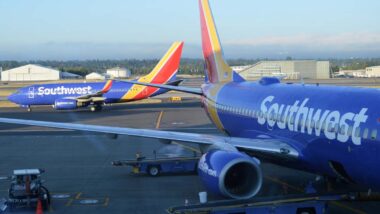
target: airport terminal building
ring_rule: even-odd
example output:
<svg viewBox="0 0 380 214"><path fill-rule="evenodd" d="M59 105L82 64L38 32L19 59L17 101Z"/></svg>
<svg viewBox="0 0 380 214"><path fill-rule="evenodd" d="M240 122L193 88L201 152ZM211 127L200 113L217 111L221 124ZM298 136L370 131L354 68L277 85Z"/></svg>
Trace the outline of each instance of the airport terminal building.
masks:
<svg viewBox="0 0 380 214"><path fill-rule="evenodd" d="M298 79L302 78L309 79L330 79L330 65L329 61L303 60L289 60L287 61L261 61L242 70L238 73L247 80L251 80L259 78L263 76L283 76L287 79Z"/></svg>

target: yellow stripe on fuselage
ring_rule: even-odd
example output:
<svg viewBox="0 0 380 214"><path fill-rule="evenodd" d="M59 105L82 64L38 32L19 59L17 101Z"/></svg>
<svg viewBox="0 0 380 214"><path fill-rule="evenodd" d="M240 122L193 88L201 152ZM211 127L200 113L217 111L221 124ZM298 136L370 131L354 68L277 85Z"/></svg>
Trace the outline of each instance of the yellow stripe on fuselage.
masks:
<svg viewBox="0 0 380 214"><path fill-rule="evenodd" d="M132 100L146 88L146 86L139 85L135 84L133 84L131 88L128 91L122 98L122 100Z"/></svg>
<svg viewBox="0 0 380 214"><path fill-rule="evenodd" d="M224 84L215 84L208 90L207 99L207 111L210 117L210 118L219 130L224 131L224 128L222 123L218 115L216 106L217 96L220 90L223 88Z"/></svg>

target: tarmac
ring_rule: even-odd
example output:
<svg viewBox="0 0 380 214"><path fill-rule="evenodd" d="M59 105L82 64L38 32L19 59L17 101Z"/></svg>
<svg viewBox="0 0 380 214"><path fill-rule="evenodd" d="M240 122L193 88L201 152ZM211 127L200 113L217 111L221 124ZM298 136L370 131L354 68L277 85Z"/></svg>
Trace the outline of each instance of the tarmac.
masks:
<svg viewBox="0 0 380 214"><path fill-rule="evenodd" d="M42 176L46 181L45 185L53 195L52 206L46 213L166 213L166 209L171 206L184 205L186 199L190 204L199 202L198 193L205 190L197 176L190 174L164 175L157 177L151 177L147 175L133 175L129 167L116 167L111 165L111 161L122 159L133 159L136 153L140 152L148 157L152 156L152 152L164 146L156 140L124 136L120 136L116 139L111 139L108 135L94 133L16 125L0 124L0 176L6 176L11 174L13 169L32 168L43 168L47 172ZM103 125L112 126L154 129L216 134L220 134L210 122L200 105L199 101L195 99L190 99L179 103L155 103L145 104L106 106L102 112L91 112L86 109L71 111L55 111L48 107L35 107L31 113L22 108L0 108L1 117ZM303 193L308 183L315 180L316 175L286 168L263 162L262 167L265 174L264 185L258 196L273 196ZM330 202L329 206L332 213L376 213L380 206L379 202ZM4 180L0 182L0 198L6 198L9 181ZM18 208L12 213L32 213L36 211L32 208ZM223 198L209 194L209 200L218 200Z"/></svg>

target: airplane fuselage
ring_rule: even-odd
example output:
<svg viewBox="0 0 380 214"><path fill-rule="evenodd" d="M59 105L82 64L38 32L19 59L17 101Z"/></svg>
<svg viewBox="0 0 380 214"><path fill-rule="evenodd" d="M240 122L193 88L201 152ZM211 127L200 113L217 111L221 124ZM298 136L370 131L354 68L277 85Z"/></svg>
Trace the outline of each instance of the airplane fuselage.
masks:
<svg viewBox="0 0 380 214"><path fill-rule="evenodd" d="M93 93L102 90L106 82L93 82L91 83L70 83L48 84L41 84L28 86L21 89L10 97L11 101L21 105L52 105L56 100L66 98L74 98ZM161 94L167 92L166 90L143 86L122 82L115 81L110 91L104 94L103 97L105 98L104 103L116 103L134 101Z"/></svg>
<svg viewBox="0 0 380 214"><path fill-rule="evenodd" d="M218 129L233 137L254 138L273 138L281 139L298 150L301 156L297 165L293 167L325 175L340 177L352 182L363 184L380 189L380 154L380 144L378 134L380 114L377 107L380 102L380 91L377 89L346 87L275 83L264 84L249 82L228 82L230 83L206 84L201 87L207 96L203 97L203 104L210 118Z"/></svg>

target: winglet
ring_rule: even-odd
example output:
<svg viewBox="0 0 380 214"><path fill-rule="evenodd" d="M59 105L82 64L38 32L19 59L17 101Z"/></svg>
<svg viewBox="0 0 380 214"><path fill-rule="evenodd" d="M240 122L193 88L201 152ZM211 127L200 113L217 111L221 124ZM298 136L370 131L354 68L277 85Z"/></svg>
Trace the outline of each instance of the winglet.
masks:
<svg viewBox="0 0 380 214"><path fill-rule="evenodd" d="M105 94L106 93L112 88L113 80L107 80L107 81L102 90L101 91L102 94Z"/></svg>

